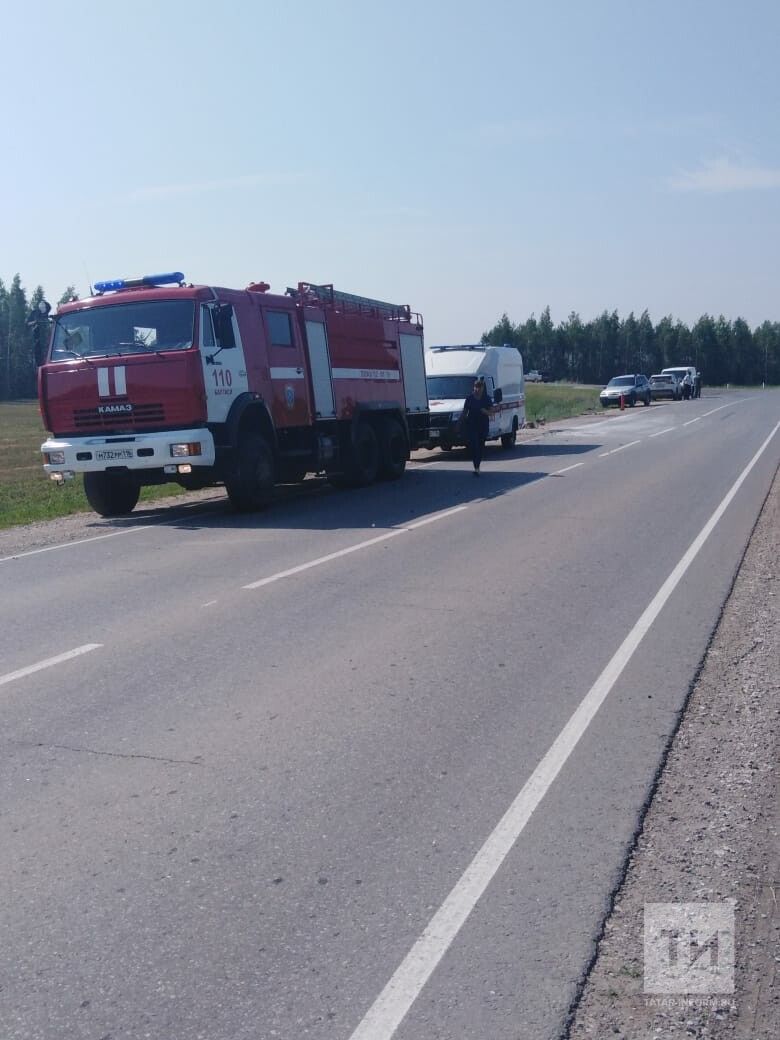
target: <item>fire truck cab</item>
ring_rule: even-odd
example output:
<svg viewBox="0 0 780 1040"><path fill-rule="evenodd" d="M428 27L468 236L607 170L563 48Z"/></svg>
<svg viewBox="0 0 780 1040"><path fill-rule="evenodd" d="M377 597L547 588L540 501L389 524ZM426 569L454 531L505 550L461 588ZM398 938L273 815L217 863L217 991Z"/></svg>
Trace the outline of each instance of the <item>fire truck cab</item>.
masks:
<svg viewBox="0 0 780 1040"><path fill-rule="evenodd" d="M40 408L50 436L41 447L46 472L60 483L82 472L89 504L104 517L128 513L136 504L142 486L174 481L189 490L223 483L234 508L253 511L269 503L275 483L300 481L309 473L323 473L337 485L365 485L376 479L397 479L403 474L410 451L427 438L428 406L424 368L422 319L409 308L336 291L330 286L300 282L283 295L270 294L267 282L253 283L241 290L186 284L180 272L96 284L92 297L61 306L54 320L48 351L38 375Z"/></svg>

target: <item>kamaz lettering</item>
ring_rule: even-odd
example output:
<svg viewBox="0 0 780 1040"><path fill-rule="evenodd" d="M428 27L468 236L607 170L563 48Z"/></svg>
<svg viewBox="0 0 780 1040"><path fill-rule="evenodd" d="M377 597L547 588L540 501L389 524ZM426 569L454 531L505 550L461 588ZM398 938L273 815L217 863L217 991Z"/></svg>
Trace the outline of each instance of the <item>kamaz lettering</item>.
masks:
<svg viewBox="0 0 780 1040"><path fill-rule="evenodd" d="M98 414L107 416L116 415L127 415L132 414L133 410L132 404L126 403L118 403L120 404L98 405L97 410Z"/></svg>

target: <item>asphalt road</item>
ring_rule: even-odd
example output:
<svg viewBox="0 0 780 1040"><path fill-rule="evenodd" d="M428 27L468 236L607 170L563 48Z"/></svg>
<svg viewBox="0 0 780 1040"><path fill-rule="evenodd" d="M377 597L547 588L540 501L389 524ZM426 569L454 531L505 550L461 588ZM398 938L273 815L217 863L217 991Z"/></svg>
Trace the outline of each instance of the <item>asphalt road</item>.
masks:
<svg viewBox="0 0 780 1040"><path fill-rule="evenodd" d="M420 453L402 481L344 494L312 481L260 517L234 516L222 500L144 512L120 524L91 521L81 542L0 559L0 702L3 714L0 819L0 1036L5 1040L262 1040L266 1038L535 1040L558 1037L617 882L648 791L780 459L780 393L727 393L560 424L510 453L489 447L479 479L460 454Z"/></svg>

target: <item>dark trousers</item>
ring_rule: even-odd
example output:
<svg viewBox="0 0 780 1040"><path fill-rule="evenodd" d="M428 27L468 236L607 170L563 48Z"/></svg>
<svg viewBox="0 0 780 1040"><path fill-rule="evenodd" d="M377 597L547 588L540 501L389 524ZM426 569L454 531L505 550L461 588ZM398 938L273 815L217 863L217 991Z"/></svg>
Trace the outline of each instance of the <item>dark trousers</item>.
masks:
<svg viewBox="0 0 780 1040"><path fill-rule="evenodd" d="M485 440L485 436L481 430L469 424L466 430L468 447L470 452L474 468L477 469L481 464Z"/></svg>

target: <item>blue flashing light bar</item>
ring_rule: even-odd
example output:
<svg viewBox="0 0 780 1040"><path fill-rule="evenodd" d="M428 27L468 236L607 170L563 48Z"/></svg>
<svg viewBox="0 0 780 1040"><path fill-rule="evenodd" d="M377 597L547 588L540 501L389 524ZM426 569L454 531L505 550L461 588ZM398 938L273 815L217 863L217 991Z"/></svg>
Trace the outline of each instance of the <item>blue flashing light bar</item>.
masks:
<svg viewBox="0 0 780 1040"><path fill-rule="evenodd" d="M116 279L98 282L94 286L94 291L98 294L145 286L151 287L160 285L179 284L184 283L184 275L180 272L170 272L161 274L148 275L135 279Z"/></svg>

